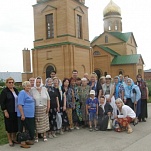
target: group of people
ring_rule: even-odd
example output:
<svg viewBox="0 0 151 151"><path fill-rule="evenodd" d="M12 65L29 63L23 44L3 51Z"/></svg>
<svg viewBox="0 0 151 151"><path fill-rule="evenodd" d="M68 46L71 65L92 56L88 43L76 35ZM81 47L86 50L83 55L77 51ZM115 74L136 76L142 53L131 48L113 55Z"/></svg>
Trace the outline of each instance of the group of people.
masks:
<svg viewBox="0 0 151 151"><path fill-rule="evenodd" d="M47 78L44 84L41 77L34 78L30 78L29 81L25 81L22 83L23 89L19 92L14 86L15 81L11 77L6 80L6 87L2 91L0 97L1 108L4 114L4 119L9 145L12 147L16 143L21 143L20 147L28 148L36 142L42 137L44 142L49 138L55 138L57 133L63 134L66 131L71 131L75 129L79 130L81 126L84 128L88 126L90 131L97 130L105 130L114 128L116 131L120 132L126 130L129 134L133 131L130 125L131 121L135 124L139 122L146 122L147 114L147 109L148 89L145 82L140 75L137 75L137 80L135 84L126 74L125 76L121 75L117 76L112 79L110 75L103 76L99 79L97 78L97 74L94 72L89 75L85 73L82 78L78 78L78 70L72 70L72 78L64 78L62 82L56 75L55 71L50 72L50 78ZM20 142L17 142L16 137L16 132L22 132L28 130L29 136L28 140Z"/></svg>

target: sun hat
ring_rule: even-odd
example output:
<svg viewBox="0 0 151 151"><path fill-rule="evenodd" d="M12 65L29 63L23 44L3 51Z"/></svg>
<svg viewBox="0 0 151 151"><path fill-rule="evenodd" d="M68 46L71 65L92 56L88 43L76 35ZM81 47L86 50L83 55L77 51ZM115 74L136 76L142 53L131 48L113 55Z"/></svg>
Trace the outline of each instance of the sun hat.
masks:
<svg viewBox="0 0 151 151"><path fill-rule="evenodd" d="M90 93L91 94L95 95L95 91L93 90L91 90Z"/></svg>
<svg viewBox="0 0 151 151"><path fill-rule="evenodd" d="M107 79L111 79L111 75L106 75L105 79L106 78Z"/></svg>

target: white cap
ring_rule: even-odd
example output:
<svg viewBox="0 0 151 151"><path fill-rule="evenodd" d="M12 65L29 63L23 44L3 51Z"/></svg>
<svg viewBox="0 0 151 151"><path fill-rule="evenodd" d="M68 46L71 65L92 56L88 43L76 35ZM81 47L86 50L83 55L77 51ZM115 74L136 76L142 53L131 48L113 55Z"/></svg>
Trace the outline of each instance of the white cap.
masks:
<svg viewBox="0 0 151 151"><path fill-rule="evenodd" d="M107 79L111 79L111 76L110 75L106 75L105 79L106 78Z"/></svg>
<svg viewBox="0 0 151 151"><path fill-rule="evenodd" d="M81 81L87 81L87 78L82 78Z"/></svg>
<svg viewBox="0 0 151 151"><path fill-rule="evenodd" d="M93 90L91 90L90 93L91 94L95 95L95 91Z"/></svg>

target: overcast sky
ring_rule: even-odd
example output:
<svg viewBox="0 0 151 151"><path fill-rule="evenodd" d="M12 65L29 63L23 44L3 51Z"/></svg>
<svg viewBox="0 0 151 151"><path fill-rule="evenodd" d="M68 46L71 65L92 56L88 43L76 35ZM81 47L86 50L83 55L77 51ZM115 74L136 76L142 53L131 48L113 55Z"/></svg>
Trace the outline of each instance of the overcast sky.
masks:
<svg viewBox="0 0 151 151"><path fill-rule="evenodd" d="M4 71L15 72L15 71L19 72L23 72L22 53L22 49L26 48L30 49L33 48L34 35L33 20L33 10L32 5L36 3L36 0L1 0L0 5L1 3L0 14L0 50L1 54L0 61L0 72ZM151 0L113 0L117 5L121 7L123 27L123 32L133 32L136 41L138 46L138 54L142 54L145 64L144 69L151 69L151 32ZM96 36L100 35L103 31L103 10L110 0L85 0L86 4L89 8L89 37L90 41Z"/></svg>

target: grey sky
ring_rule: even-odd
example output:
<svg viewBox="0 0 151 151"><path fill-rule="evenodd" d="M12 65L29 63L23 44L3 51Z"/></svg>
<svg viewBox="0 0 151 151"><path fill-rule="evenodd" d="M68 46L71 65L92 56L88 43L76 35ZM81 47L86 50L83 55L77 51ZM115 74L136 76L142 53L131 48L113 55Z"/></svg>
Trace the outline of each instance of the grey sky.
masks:
<svg viewBox="0 0 151 151"><path fill-rule="evenodd" d="M33 48L34 33L33 22L33 12L32 5L36 3L36 0L1 0L0 19L0 50L1 54L0 65L0 71L18 71L23 72L22 57L22 49L26 48L30 49ZM123 28L123 32L133 32L136 41L138 46L138 54L142 54L145 64L145 69L151 68L151 63L150 59L151 53L150 43L151 39L150 35L151 31L151 17L150 19L151 11L151 0L113 0L117 5L121 7L122 15ZM103 31L103 10L110 0L86 0L86 4L89 8L89 39L92 40L96 36L100 35Z"/></svg>

